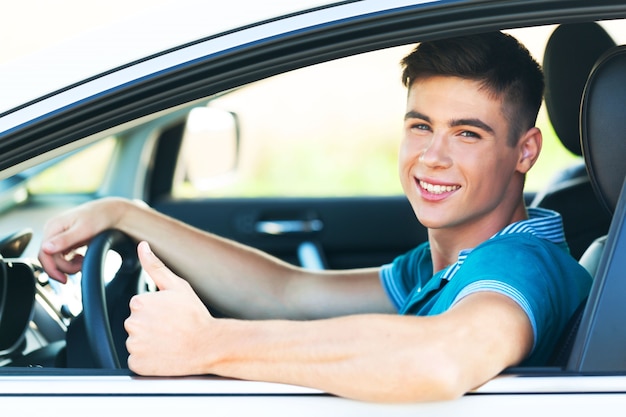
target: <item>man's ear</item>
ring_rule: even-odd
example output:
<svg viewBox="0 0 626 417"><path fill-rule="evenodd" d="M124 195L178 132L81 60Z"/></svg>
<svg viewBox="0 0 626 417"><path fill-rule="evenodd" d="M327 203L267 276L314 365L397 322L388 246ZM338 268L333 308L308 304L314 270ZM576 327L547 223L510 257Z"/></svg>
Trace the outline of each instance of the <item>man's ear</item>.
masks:
<svg viewBox="0 0 626 417"><path fill-rule="evenodd" d="M518 171L524 174L528 172L538 159L542 145L542 135L540 129L533 127L526 132L519 141L517 147L519 151L519 158L517 166Z"/></svg>

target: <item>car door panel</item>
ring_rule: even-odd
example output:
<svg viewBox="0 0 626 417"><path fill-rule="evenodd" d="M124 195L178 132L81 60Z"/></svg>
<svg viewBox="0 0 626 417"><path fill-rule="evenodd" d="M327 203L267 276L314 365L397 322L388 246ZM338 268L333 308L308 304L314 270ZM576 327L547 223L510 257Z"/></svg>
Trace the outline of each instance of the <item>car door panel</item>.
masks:
<svg viewBox="0 0 626 417"><path fill-rule="evenodd" d="M202 199L184 200L162 199L152 204L155 209L194 226L260 249L291 263L301 265L302 261L298 254L304 243L318 249L325 267L337 269L378 266L391 261L396 256L414 247L427 239L426 230L416 219L408 202L402 195L397 197L309 198Z"/></svg>

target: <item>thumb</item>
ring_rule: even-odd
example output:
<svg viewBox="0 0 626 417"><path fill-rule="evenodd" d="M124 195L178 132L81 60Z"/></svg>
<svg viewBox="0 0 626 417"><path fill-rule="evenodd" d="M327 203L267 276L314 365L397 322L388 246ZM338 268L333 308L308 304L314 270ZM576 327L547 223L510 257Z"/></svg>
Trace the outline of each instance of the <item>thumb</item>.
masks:
<svg viewBox="0 0 626 417"><path fill-rule="evenodd" d="M165 290L175 288L180 281L186 282L181 278L174 274L152 251L149 245L146 241L141 241L138 245L138 256L141 264L145 271L155 283L159 290Z"/></svg>

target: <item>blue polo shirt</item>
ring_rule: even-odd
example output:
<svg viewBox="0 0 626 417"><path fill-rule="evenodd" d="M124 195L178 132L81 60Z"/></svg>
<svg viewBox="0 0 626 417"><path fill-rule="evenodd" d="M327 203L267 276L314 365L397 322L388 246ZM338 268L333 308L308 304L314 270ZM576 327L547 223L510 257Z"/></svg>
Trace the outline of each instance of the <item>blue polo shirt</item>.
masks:
<svg viewBox="0 0 626 417"><path fill-rule="evenodd" d="M538 365L545 364L569 318L588 293L591 285L591 276L569 253L563 230L561 216L554 211L538 208L528 208L529 219L511 224L484 242L474 248L461 251L455 263L434 274L429 242L424 243L381 268L380 276L383 287L400 314L425 316L438 314L447 310L464 297L477 292L490 291L501 293L511 298L525 311L531 323L534 335L534 346L524 365Z"/></svg>

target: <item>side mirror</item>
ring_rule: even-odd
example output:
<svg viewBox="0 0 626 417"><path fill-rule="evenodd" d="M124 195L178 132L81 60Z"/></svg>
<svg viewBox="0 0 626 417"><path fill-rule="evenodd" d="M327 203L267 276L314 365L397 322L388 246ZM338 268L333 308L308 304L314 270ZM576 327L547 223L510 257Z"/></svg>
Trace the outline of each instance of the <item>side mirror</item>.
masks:
<svg viewBox="0 0 626 417"><path fill-rule="evenodd" d="M191 110L187 119L177 171L177 178L190 183L193 188L200 191L209 189L222 182L225 176L234 172L238 166L240 149L240 132L238 119L235 113L220 109L209 107L198 107Z"/></svg>

